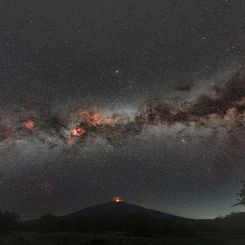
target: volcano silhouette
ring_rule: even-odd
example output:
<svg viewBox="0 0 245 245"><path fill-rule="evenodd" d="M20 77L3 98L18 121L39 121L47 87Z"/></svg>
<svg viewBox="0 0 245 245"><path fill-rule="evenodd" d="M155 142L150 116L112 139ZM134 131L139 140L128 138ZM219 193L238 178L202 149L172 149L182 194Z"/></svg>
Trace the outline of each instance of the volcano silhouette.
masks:
<svg viewBox="0 0 245 245"><path fill-rule="evenodd" d="M125 202L109 202L107 203L106 203L94 206L90 206L73 213L67 215L61 216L59 217L62 219L72 219L76 217L83 216L91 216L95 217L102 216L112 216L117 218L121 218L129 214L142 213L148 214L150 216L156 219L172 220L179 219L186 219L181 217L170 214L160 212L155 210L149 209L136 205Z"/></svg>

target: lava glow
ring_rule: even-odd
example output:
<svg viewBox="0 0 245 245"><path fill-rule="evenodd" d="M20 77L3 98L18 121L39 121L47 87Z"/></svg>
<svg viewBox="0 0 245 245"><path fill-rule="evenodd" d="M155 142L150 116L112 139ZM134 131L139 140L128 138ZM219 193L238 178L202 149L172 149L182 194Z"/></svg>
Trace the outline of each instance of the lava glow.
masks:
<svg viewBox="0 0 245 245"><path fill-rule="evenodd" d="M71 135L74 137L81 137L84 133L85 135L85 130L82 128L74 128L73 130L72 128Z"/></svg>
<svg viewBox="0 0 245 245"><path fill-rule="evenodd" d="M24 122L24 124L25 128L29 130L30 130L34 129L35 125L34 121L31 119L30 119Z"/></svg>
<svg viewBox="0 0 245 245"><path fill-rule="evenodd" d="M119 203L124 202L124 199L123 198L119 196L115 196L112 201L115 203Z"/></svg>

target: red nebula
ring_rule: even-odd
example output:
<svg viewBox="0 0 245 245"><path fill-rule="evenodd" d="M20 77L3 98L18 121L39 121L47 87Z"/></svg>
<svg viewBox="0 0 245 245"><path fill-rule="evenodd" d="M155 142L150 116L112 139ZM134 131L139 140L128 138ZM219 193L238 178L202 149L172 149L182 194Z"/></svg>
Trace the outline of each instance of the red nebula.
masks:
<svg viewBox="0 0 245 245"><path fill-rule="evenodd" d="M91 124L96 127L97 126L102 122L102 116L98 113L94 113L96 114L92 114L91 117Z"/></svg>
<svg viewBox="0 0 245 245"><path fill-rule="evenodd" d="M34 121L31 119L30 119L24 122L24 124L25 128L29 130L30 130L34 129L35 125Z"/></svg>
<svg viewBox="0 0 245 245"><path fill-rule="evenodd" d="M95 127L99 125L99 123L100 125L102 121L102 117L101 114L97 113L95 113L83 111L83 112L80 113L80 116L81 114L83 118L81 119L84 121L90 124Z"/></svg>
<svg viewBox="0 0 245 245"><path fill-rule="evenodd" d="M75 137L81 137L84 133L85 135L85 130L82 128L74 128L73 130L72 128L71 135Z"/></svg>

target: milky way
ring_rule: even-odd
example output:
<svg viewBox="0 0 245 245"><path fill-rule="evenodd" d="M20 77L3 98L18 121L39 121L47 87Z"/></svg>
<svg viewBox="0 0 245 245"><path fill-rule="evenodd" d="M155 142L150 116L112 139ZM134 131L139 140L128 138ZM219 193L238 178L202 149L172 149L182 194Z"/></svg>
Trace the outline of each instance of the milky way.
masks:
<svg viewBox="0 0 245 245"><path fill-rule="evenodd" d="M145 129L151 126L163 125L166 127L170 127L178 123L182 124L186 127L209 127L213 130L223 126L226 130L227 134L231 134L237 131L244 129L245 123L245 71L243 67L241 70L221 87L214 88L211 95L201 95L191 101L185 101L178 104L164 102L164 99L154 99L150 100L139 109L138 108L133 116L126 113L114 112L107 114L90 108L78 109L64 115L59 115L51 111L51 108L42 108L40 104L38 108L27 109L23 107L15 112L17 121L11 121L11 116L6 113L8 123L2 120L1 125L1 144L8 144L9 141L18 143L27 138L30 140L36 138L45 144L49 144L51 148L68 145L68 146L77 145L83 146L89 139L98 137L105 138L108 143L113 145L135 135L143 134Z"/></svg>

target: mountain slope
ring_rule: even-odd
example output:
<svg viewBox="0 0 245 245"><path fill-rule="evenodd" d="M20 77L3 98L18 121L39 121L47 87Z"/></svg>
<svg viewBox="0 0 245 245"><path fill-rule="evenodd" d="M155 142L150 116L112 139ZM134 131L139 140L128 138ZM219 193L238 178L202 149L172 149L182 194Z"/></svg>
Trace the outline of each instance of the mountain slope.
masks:
<svg viewBox="0 0 245 245"><path fill-rule="evenodd" d="M179 217L174 215L163 213L162 212L149 209L139 206L123 202L115 203L117 202L108 202L110 203L105 203L100 205L87 207L79 211L66 215L59 217L62 219L71 219L75 217L84 216L82 215L97 217L95 216L100 216L109 215L118 218L120 218L129 214L136 213L145 213L156 219L163 219L167 220L180 219L184 219L186 218Z"/></svg>

